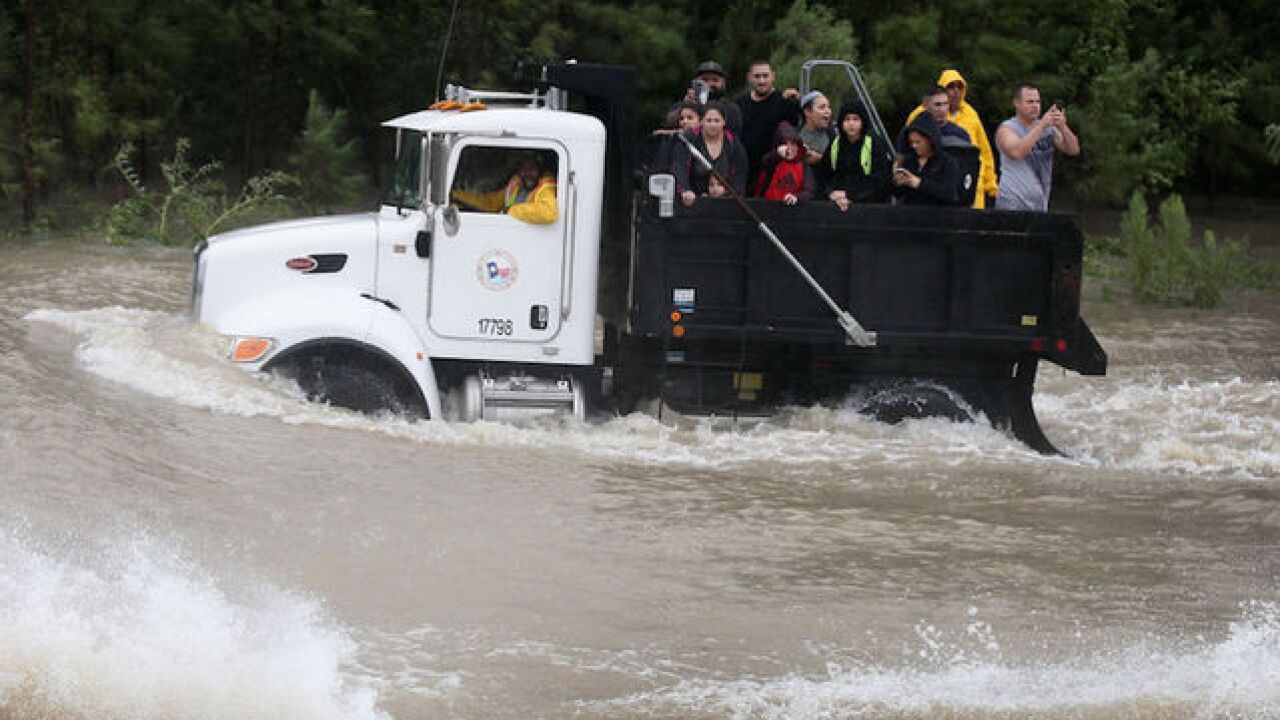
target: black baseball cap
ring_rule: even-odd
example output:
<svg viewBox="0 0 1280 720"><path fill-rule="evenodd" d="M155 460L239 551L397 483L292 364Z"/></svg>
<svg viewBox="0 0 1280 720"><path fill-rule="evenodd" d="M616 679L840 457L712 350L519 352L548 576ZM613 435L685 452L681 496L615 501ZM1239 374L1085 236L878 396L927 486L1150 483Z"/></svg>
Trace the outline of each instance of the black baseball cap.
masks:
<svg viewBox="0 0 1280 720"><path fill-rule="evenodd" d="M708 60L698 65L694 72L694 77L706 73L711 73L719 75L723 78L728 78L722 66L717 62Z"/></svg>

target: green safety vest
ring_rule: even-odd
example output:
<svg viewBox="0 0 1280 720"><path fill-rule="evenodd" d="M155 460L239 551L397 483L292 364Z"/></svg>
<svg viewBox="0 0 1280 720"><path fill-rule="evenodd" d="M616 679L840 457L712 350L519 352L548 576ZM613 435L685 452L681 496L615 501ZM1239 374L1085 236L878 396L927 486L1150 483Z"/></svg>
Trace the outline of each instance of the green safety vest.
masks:
<svg viewBox="0 0 1280 720"><path fill-rule="evenodd" d="M864 174L869 176L871 173L872 159L872 142L870 137L864 136L864 141L861 148L860 155L860 163ZM841 138L838 137L833 140L830 157L831 168L834 172L837 167L838 154Z"/></svg>

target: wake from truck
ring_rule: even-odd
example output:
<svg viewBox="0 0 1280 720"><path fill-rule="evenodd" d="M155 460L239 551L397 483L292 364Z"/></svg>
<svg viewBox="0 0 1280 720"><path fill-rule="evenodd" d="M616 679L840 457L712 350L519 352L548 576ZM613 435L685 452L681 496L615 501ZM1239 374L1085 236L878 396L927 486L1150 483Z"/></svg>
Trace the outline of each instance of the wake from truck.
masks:
<svg viewBox="0 0 1280 720"><path fill-rule="evenodd" d="M1169 381L1156 373L1084 385L1044 368L1036 401L1049 419L1045 427L1070 457L1041 456L986 422L955 422L942 418L908 419L894 425L878 422L859 412L866 398L855 394L841 407L790 407L767 419L737 424L728 419L636 412L590 424L553 417L525 425L410 420L392 415L372 416L307 401L295 383L267 374L246 374L225 363L225 342L209 329L193 326L181 315L118 307L79 311L41 309L24 316L34 326L58 328L75 336L74 362L100 378L189 407L245 417L261 417L284 423L323 426L401 438L424 446L453 445L533 450L571 450L605 461L730 473L768 462L783 477L800 477L817 467L846 471L853 482L870 468L926 468L933 462L986 468L1033 463L1049 468L1104 467L1190 477L1225 473L1243 478L1280 479L1280 381L1251 378Z"/></svg>

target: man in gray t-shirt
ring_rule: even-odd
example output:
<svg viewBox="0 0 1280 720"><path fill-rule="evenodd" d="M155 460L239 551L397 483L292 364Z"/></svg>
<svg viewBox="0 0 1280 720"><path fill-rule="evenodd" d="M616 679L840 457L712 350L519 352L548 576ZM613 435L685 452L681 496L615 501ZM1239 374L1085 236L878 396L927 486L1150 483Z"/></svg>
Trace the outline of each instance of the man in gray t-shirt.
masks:
<svg viewBox="0 0 1280 720"><path fill-rule="evenodd" d="M1020 85L1015 92L1013 100L1015 116L1004 121L997 130L996 141L1001 160L999 188L995 209L1047 212L1052 181L1052 173L1055 148L1070 156L1078 155L1080 151L1079 140L1067 124L1064 109L1054 104L1042 118L1039 88L1031 85Z"/></svg>

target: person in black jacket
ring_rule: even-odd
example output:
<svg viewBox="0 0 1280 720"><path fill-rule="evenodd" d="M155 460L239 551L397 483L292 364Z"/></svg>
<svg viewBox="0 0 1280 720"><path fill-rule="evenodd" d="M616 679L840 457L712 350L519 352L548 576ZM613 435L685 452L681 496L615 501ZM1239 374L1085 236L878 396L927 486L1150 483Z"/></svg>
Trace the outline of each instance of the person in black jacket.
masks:
<svg viewBox="0 0 1280 720"><path fill-rule="evenodd" d="M784 121L798 127L800 118L799 93L794 87L779 91L774 86L775 77L772 65L766 60L757 60L751 64L747 79L751 89L738 99L742 120L742 130L740 139L747 153L749 165L748 178L755 178L765 155L769 152L774 134L779 124Z"/></svg>
<svg viewBox="0 0 1280 720"><path fill-rule="evenodd" d="M859 101L850 101L842 105L837 116L838 137L830 143L821 159L814 167L822 194L846 212L853 203L882 203L888 200L892 168L886 148L869 132L870 125L865 107Z"/></svg>
<svg viewBox="0 0 1280 720"><path fill-rule="evenodd" d="M960 206L959 184L960 180L960 170L956 160L942 150L941 137L936 123L928 113L921 113L906 127L906 139L913 152L906 155L893 175L894 192L903 204Z"/></svg>

